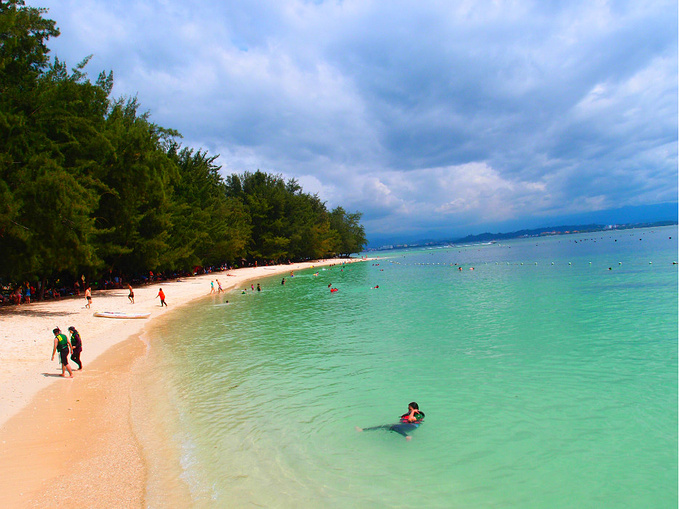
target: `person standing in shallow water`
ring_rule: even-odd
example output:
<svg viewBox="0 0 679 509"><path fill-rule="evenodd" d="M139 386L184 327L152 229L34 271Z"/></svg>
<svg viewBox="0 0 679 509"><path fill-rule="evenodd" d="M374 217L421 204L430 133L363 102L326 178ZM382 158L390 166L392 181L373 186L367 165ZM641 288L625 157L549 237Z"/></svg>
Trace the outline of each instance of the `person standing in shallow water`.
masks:
<svg viewBox="0 0 679 509"><path fill-rule="evenodd" d="M80 355L82 350L82 343L80 335L78 331L71 325L68 329L71 335L70 340L72 348L71 360L79 366L78 370L82 370L82 363L80 359Z"/></svg>
<svg viewBox="0 0 679 509"><path fill-rule="evenodd" d="M62 367L62 377L66 377L65 372L69 371L69 377L73 379L73 374L68 362L68 357L72 351L72 347L70 341L65 335L61 333L60 329L57 326L53 331L55 337L54 340L54 346L51 359L54 360L54 354L58 351L60 356L60 360Z"/></svg>

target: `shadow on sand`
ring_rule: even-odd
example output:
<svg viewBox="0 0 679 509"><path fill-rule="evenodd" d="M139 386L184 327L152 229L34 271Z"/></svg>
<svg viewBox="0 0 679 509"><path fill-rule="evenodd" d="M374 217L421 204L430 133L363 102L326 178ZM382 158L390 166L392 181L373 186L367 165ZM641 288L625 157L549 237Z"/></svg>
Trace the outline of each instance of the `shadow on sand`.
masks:
<svg viewBox="0 0 679 509"><path fill-rule="evenodd" d="M57 311L39 310L27 309L23 306L30 306L28 305L22 305L22 307L0 308L0 315L23 315L31 317L61 317L79 314L78 312L66 311Z"/></svg>

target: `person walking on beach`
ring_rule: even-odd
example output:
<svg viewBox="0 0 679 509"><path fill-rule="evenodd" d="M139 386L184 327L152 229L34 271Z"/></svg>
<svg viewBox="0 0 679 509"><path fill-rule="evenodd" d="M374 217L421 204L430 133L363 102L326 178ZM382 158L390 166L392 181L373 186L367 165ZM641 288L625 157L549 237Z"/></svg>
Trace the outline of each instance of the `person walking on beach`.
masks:
<svg viewBox="0 0 679 509"><path fill-rule="evenodd" d="M51 360L54 360L54 354L58 351L60 356L60 360L62 367L62 377L66 377L65 371L69 371L69 378L73 378L73 374L68 362L68 357L72 350L72 346L69 340L65 335L61 333L60 329L57 326L53 331L55 337L54 340L54 345Z"/></svg>
<svg viewBox="0 0 679 509"><path fill-rule="evenodd" d="M164 306L168 307L165 301L165 295L162 289L163 288L160 288L158 293L157 298L160 298L160 303L161 307Z"/></svg>
<svg viewBox="0 0 679 509"><path fill-rule="evenodd" d="M210 284L210 294L214 294L215 293L214 282L215 281L211 281Z"/></svg>
<svg viewBox="0 0 679 509"><path fill-rule="evenodd" d="M91 292L91 287L88 286L86 290L85 291L86 302L87 302L85 307L89 309L91 306L92 301Z"/></svg>
<svg viewBox="0 0 679 509"><path fill-rule="evenodd" d="M80 359L80 355L82 350L82 341L79 332L71 325L68 329L71 335L70 337L70 341L72 348L71 360L79 366L78 370L82 370L82 363Z"/></svg>
<svg viewBox="0 0 679 509"><path fill-rule="evenodd" d="M128 282L128 289L129 291L128 298L131 303L134 304L134 293L132 288L130 284Z"/></svg>
<svg viewBox="0 0 679 509"><path fill-rule="evenodd" d="M216 280L218 287L218 293L222 293L225 291L222 288L221 284L218 279Z"/></svg>

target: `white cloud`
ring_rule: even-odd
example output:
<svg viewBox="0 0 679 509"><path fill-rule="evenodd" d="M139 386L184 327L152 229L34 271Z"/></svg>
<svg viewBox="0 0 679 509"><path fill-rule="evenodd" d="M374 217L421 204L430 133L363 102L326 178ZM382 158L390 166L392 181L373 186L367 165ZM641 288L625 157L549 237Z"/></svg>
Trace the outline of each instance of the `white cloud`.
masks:
<svg viewBox="0 0 679 509"><path fill-rule="evenodd" d="M566 2L466 1L381 2L374 0L309 2L299 0L246 2L212 1L190 3L168 0L106 2L102 0L33 0L28 3L48 6L63 33L50 46L71 65L94 52L89 69L95 77L100 70L114 70L114 95L138 96L143 110L150 109L152 121L181 131L185 143L217 153L225 172L263 170L298 178L308 192L317 192L329 205L362 210L371 230L422 229L453 223L461 226L599 210L627 205L648 205L677 199L677 4L669 1L620 2L603 0Z"/></svg>

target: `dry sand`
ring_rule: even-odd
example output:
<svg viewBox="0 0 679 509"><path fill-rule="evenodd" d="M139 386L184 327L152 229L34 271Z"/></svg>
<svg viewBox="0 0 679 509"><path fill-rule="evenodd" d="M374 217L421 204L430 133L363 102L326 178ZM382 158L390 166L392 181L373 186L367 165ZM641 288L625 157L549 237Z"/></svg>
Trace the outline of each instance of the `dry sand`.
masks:
<svg viewBox="0 0 679 509"><path fill-rule="evenodd" d="M84 297L0 308L0 337L6 359L0 377L0 507L52 507L65 504L76 507L143 507L146 469L130 423L130 388L133 381L131 369L134 360L143 354L146 345L139 339L148 326L185 304L210 294L210 281L219 280L224 290L242 286L247 281L317 266L342 263L347 260L325 260L270 267L247 268L209 274L135 288L135 304L128 303L127 290L94 291L92 309L86 309ZM62 378L57 354L54 361L50 361L54 339L52 329L59 326L65 334L71 324L77 328L83 338L82 371L74 371L74 379ZM151 312L151 319L112 319L93 317L95 311ZM161 308L156 297L159 288L163 288L168 306Z"/></svg>

